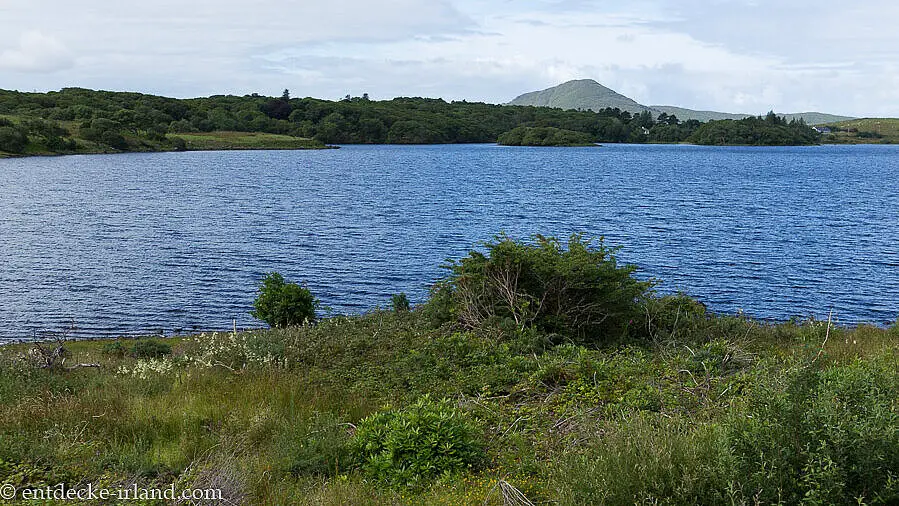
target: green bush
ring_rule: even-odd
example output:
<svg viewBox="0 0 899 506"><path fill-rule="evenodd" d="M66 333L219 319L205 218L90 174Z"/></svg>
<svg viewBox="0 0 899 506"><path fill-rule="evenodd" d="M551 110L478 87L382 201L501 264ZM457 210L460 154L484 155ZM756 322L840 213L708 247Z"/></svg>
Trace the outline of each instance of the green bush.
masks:
<svg viewBox="0 0 899 506"><path fill-rule="evenodd" d="M791 375L785 388L774 386L760 391L752 398L749 416L739 418L732 431L731 442L735 458L735 478L747 496L759 499L762 503L811 504L899 504L899 375L896 370L896 356L887 359L861 361L820 371L806 368Z"/></svg>
<svg viewBox="0 0 899 506"><path fill-rule="evenodd" d="M265 276L262 280L258 290L258 295L254 302L254 309L251 313L253 317L263 321L275 328L283 328L315 321L315 312L318 302L308 289L295 283L287 283L279 273L274 272Z"/></svg>
<svg viewBox="0 0 899 506"><path fill-rule="evenodd" d="M464 258L447 266L451 273L435 287L433 296L439 303L451 300L451 312L465 327L476 328L493 321L510 321L520 330L533 326L544 332L560 334L583 342L609 342L625 336L642 314L640 303L648 294L651 283L637 280L632 275L636 268L629 265L619 266L614 255L615 249L606 248L601 238L597 244L575 233L569 239L566 247L556 238L536 235L532 243L517 241L503 235L485 244L486 254L474 251Z"/></svg>
<svg viewBox="0 0 899 506"><path fill-rule="evenodd" d="M104 131L100 136L100 140L101 142L119 150L126 150L128 147L127 142L123 136L119 133L114 131Z"/></svg>
<svg viewBox="0 0 899 506"><path fill-rule="evenodd" d="M290 440L281 443L290 454L289 471L294 475L334 475L350 469L352 458L349 448L349 436L347 430L348 424L341 424L336 417L328 413L315 413L303 428L301 434L293 434Z"/></svg>
<svg viewBox="0 0 899 506"><path fill-rule="evenodd" d="M125 356L128 352L127 348L122 342L117 340L118 341L109 342L105 344L102 349L102 354L121 357Z"/></svg>
<svg viewBox="0 0 899 506"><path fill-rule="evenodd" d="M401 410L386 410L373 414L360 422L351 444L352 450L363 472L370 477L402 487L423 485L423 481L475 468L482 460L484 447L480 440L479 431L473 423L469 421L447 400L436 402L425 396L411 406Z"/></svg>
<svg viewBox="0 0 899 506"><path fill-rule="evenodd" d="M679 337L695 335L703 328L707 326L709 318L705 305L685 294L680 293L673 295L646 298L644 304L644 314L643 321L646 334L656 341L665 341L674 340Z"/></svg>
<svg viewBox="0 0 899 506"><path fill-rule="evenodd" d="M400 312L409 311L411 306L408 298L405 293L399 293L391 296L391 301L394 312Z"/></svg>
<svg viewBox="0 0 899 506"><path fill-rule="evenodd" d="M589 146L594 144L595 138L589 134L581 132L549 127L530 127L520 126L498 136L497 142L501 145L514 146Z"/></svg>
<svg viewBox="0 0 899 506"><path fill-rule="evenodd" d="M584 449L567 452L558 460L548 463L550 479L558 494L558 504L579 505L630 505L634 504L687 505L758 504L753 502L732 501L727 491L727 447L724 432L719 425L698 423L695 419L644 413L636 413L621 417L599 437L590 438Z"/></svg>
<svg viewBox="0 0 899 506"><path fill-rule="evenodd" d="M22 153L25 149L28 143L28 139L24 132L19 129L12 126L4 126L0 125L0 151L4 151L12 153Z"/></svg>
<svg viewBox="0 0 899 506"><path fill-rule="evenodd" d="M172 353L172 349L170 344L155 340L145 340L136 342L131 348L130 351L131 356L138 358L158 358Z"/></svg>

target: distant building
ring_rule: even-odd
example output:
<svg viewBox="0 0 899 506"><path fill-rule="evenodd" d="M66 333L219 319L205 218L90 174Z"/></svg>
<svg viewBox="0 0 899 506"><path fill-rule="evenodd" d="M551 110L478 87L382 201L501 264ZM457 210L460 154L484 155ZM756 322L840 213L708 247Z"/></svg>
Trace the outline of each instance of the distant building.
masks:
<svg viewBox="0 0 899 506"><path fill-rule="evenodd" d="M828 127L824 126L813 126L815 127L811 127L818 132L820 134L829 134L833 131Z"/></svg>

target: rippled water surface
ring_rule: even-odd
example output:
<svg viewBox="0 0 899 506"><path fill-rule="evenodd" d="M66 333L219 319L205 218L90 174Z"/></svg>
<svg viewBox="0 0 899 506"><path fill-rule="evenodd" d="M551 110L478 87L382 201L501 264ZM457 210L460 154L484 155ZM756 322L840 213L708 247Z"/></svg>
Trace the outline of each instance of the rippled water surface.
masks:
<svg viewBox="0 0 899 506"><path fill-rule="evenodd" d="M618 256L640 266L640 276L663 279L662 291L684 290L721 312L744 311L759 317L785 319L793 315L826 317L831 307L840 321L892 322L899 313L899 148L886 146L783 148L725 148L610 145L599 148L509 148L477 144L473 146L352 146L326 151L207 152L78 156L0 160L0 339L27 337L36 331L61 330L74 324L78 336L222 328L255 325L249 314L257 281L265 272L278 271L293 280L303 280L333 313L360 312L389 302L389 294L405 290L415 302L423 300L444 259L461 257L473 246L502 230L518 237L535 233L563 235L576 231L605 236L608 243L624 246Z"/></svg>

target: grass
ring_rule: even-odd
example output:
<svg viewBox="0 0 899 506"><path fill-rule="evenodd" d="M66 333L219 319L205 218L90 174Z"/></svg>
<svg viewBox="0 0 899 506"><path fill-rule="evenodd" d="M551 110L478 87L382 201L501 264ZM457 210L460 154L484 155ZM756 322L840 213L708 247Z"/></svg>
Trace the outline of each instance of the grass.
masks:
<svg viewBox="0 0 899 506"><path fill-rule="evenodd" d="M170 151L181 149L192 150L276 150L323 149L329 147L316 140L276 134L257 132L216 131L212 132L171 134L161 137L148 136L146 132L122 131L121 133L125 142L121 149L130 152L147 152ZM69 147L55 150L44 136L32 132L28 133L28 143L22 152L11 153L0 150L0 158L70 154L91 154L118 153L123 151L100 142L86 139L81 137L82 130L76 121L57 121L52 123L62 128L65 133L63 139L75 141L74 150ZM0 115L0 119L11 121L15 125L25 124L31 118L9 115ZM178 145L183 141L183 146Z"/></svg>
<svg viewBox="0 0 899 506"><path fill-rule="evenodd" d="M833 129L833 133L824 135L823 141L831 143L843 143L856 144L871 143L892 144L899 143L899 119L893 118L865 118L863 119L849 120L825 125Z"/></svg>
<svg viewBox="0 0 899 506"><path fill-rule="evenodd" d="M118 347L107 341L66 342L67 363L99 363L100 368L46 369L31 364L28 344L0 348L0 479L20 485L58 482L153 486L218 484L235 502L258 504L502 504L500 479L515 487L532 502L564 504L753 504L755 481L741 474L732 442L742 419L756 411L759 392L784 391L799 370L821 371L824 391L836 372L855 371L859 362L887 380L878 387L890 401L871 427L898 429L894 423L899 393L899 329L868 326L829 329L820 321L769 324L727 315L681 321L676 328L627 345L596 348L566 344L547 348L535 333L487 328L463 332L451 325L435 325L422 310L395 313L379 311L356 317L327 319L313 326L233 334L212 334L167 340L174 350L161 358L134 358L130 341ZM365 476L337 450L346 447L359 420L388 406L407 407L424 395L449 399L483 430L486 460L480 467L409 488L391 486ZM869 505L897 498L895 492L882 487L862 494Z"/></svg>
<svg viewBox="0 0 899 506"><path fill-rule="evenodd" d="M306 138L300 138L284 135L264 133L219 131L220 132L169 134L169 138L179 137L185 140L188 150L224 150L267 149L320 149L325 147L322 143Z"/></svg>

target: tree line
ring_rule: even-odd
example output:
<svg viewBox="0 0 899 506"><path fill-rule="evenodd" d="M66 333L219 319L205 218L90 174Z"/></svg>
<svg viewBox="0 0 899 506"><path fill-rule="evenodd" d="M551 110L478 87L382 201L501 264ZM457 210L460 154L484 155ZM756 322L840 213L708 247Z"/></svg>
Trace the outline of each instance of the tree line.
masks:
<svg viewBox="0 0 899 506"><path fill-rule="evenodd" d="M595 142L683 142L696 138L701 143L747 137L742 133L731 135L728 124L710 130L708 123L699 138L701 123L695 120L681 122L677 117L664 114L655 117L648 111L639 114L608 108L597 112L526 106L514 106L414 97L404 97L380 101L372 100L366 95L334 101L311 98L292 98L286 89L280 97L219 95L192 99L176 99L138 93L99 91L77 88L66 88L42 94L0 90L0 115L9 118L0 125L0 151L21 153L31 141L55 152L74 151L86 142L122 150L132 150L137 147L178 147L175 135L219 131L262 132L314 139L329 144L382 144L495 143L500 135L518 127L551 128L582 133ZM781 141L782 135L771 133L751 137L759 142ZM791 125L742 125L753 129L774 126L793 132Z"/></svg>

